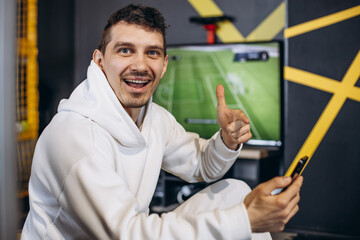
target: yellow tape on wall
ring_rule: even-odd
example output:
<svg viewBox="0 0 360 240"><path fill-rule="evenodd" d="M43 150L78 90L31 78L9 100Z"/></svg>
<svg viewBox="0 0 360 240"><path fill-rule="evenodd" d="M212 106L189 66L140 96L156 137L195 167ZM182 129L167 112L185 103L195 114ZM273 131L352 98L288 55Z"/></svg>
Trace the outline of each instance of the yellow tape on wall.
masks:
<svg viewBox="0 0 360 240"><path fill-rule="evenodd" d="M360 52L359 50L356 56L341 82L301 70L287 66L284 69L284 78L287 80L311 87L334 94L327 105L296 156L295 159L299 159L305 155L309 157L308 163L332 124L345 102L347 98L360 102L360 88L355 86L360 76ZM360 5L352 8L345 10L317 19L294 26L285 30L284 34L286 38L290 38L313 31L317 29L331 25L351 18L360 15ZM293 161L286 174L288 175L296 168L296 161ZM356 31L359 29L353 29Z"/></svg>
<svg viewBox="0 0 360 240"><path fill-rule="evenodd" d="M270 15L251 32L246 38L247 42L248 41L272 40L284 29L285 23L285 4L283 1Z"/></svg>
<svg viewBox="0 0 360 240"><path fill-rule="evenodd" d="M289 28L284 31L284 37L287 38L295 37L295 36L313 31L317 29L325 27L357 16L360 15L360 6L356 6L336 13L313 20L300 24L297 25Z"/></svg>
<svg viewBox="0 0 360 240"><path fill-rule="evenodd" d="M356 56L347 72L344 77L342 81L338 84L336 89L332 89L334 94L319 118L306 140L298 153L294 159L299 159L305 155L307 155L310 160L316 150L327 132L341 109L347 98L349 98L349 93L352 92L348 90L354 89L358 91L358 88L354 86L359 78L360 76L360 50ZM294 79L299 83L301 83L300 76L293 75L289 77L287 69L285 71L285 78L290 81ZM294 170L296 166L296 163L293 163L289 168L288 174ZM360 101L359 96L358 96L356 101ZM308 161L306 164L310 163Z"/></svg>

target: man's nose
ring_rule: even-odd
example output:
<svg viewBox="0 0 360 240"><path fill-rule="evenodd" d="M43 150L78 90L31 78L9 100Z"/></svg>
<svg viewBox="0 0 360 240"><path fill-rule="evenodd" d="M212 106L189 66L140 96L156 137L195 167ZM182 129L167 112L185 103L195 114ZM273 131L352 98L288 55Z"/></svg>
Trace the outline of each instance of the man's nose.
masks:
<svg viewBox="0 0 360 240"><path fill-rule="evenodd" d="M142 54L137 54L134 59L131 65L131 71L134 71L142 73L142 72L146 72L148 69L148 67L146 58L147 57Z"/></svg>

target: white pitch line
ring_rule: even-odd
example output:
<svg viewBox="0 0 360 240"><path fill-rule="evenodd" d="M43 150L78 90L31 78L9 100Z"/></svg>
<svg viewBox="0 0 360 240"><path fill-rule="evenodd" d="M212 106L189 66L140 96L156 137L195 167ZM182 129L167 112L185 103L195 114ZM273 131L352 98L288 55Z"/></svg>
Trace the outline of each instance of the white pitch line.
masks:
<svg viewBox="0 0 360 240"><path fill-rule="evenodd" d="M237 95L233 93L231 86L230 88L229 85L228 80L221 66L217 60L213 55L210 55L212 60L215 64L216 67L220 73L220 74L224 80L227 85L228 89L230 89L230 91L234 98L237 104L242 108L241 110L248 116L249 116L246 111L240 100ZM252 130L255 136L255 138L260 138L261 140L261 137L254 124L249 118L250 123L252 126Z"/></svg>
<svg viewBox="0 0 360 240"><path fill-rule="evenodd" d="M198 88L199 96L200 99L199 100L200 104L204 99L204 91L201 84L200 85L200 81L196 80L195 81Z"/></svg>
<svg viewBox="0 0 360 240"><path fill-rule="evenodd" d="M215 92L211 84L210 80L208 76L205 77L206 84L210 93L211 98L213 103L214 108L217 109L217 98L215 94L213 93Z"/></svg>

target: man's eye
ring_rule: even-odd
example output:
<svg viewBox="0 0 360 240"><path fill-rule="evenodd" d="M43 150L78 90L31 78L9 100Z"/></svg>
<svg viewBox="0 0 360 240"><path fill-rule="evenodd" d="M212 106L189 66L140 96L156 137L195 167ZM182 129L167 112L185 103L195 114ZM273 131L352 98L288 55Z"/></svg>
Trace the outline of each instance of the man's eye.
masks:
<svg viewBox="0 0 360 240"><path fill-rule="evenodd" d="M132 51L130 49L126 48L121 48L123 49L119 49L119 52L123 54L128 54Z"/></svg>
<svg viewBox="0 0 360 240"><path fill-rule="evenodd" d="M147 52L150 53L148 54L154 56L159 55L161 54L157 51L152 50L152 51Z"/></svg>

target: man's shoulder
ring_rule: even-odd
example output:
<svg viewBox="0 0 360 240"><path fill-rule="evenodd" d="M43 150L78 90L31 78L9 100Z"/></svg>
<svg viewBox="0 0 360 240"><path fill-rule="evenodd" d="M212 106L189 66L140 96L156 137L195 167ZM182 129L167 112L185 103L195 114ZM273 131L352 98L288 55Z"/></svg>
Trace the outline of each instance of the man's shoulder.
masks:
<svg viewBox="0 0 360 240"><path fill-rule="evenodd" d="M152 103L152 111L169 112L165 109L165 108L156 103L152 102L151 105Z"/></svg>
<svg viewBox="0 0 360 240"><path fill-rule="evenodd" d="M168 110L161 106L156 103L152 103L152 111L153 117L158 118L165 119L175 119L171 113Z"/></svg>
<svg viewBox="0 0 360 240"><path fill-rule="evenodd" d="M94 147L96 144L94 138L94 128L101 129L98 125L91 120L78 114L71 112L61 112L56 114L52 120L39 137L34 154L32 166L32 171L34 175L33 179L40 178L36 181L41 181L44 186L54 193L54 196L58 196L62 190L62 183L64 182L71 170L81 162L88 161L98 161L102 153L97 149L102 148L105 153L108 148L106 148L106 142L101 146ZM96 140L99 142L102 140Z"/></svg>
<svg viewBox="0 0 360 240"><path fill-rule="evenodd" d="M62 138L70 137L72 138L76 136L80 135L86 138L86 136L89 132L91 125L91 120L76 113L72 112L61 112L56 114L48 125L44 130L41 136L48 138L58 138L59 141Z"/></svg>
<svg viewBox="0 0 360 240"><path fill-rule="evenodd" d="M109 133L96 123L90 119L73 112L61 112L56 114L52 120L39 137L36 148L36 158L40 158L41 162L46 161L53 162L54 165L60 164L65 165L69 168L81 159L92 156L100 155L104 152L109 152L113 139Z"/></svg>

